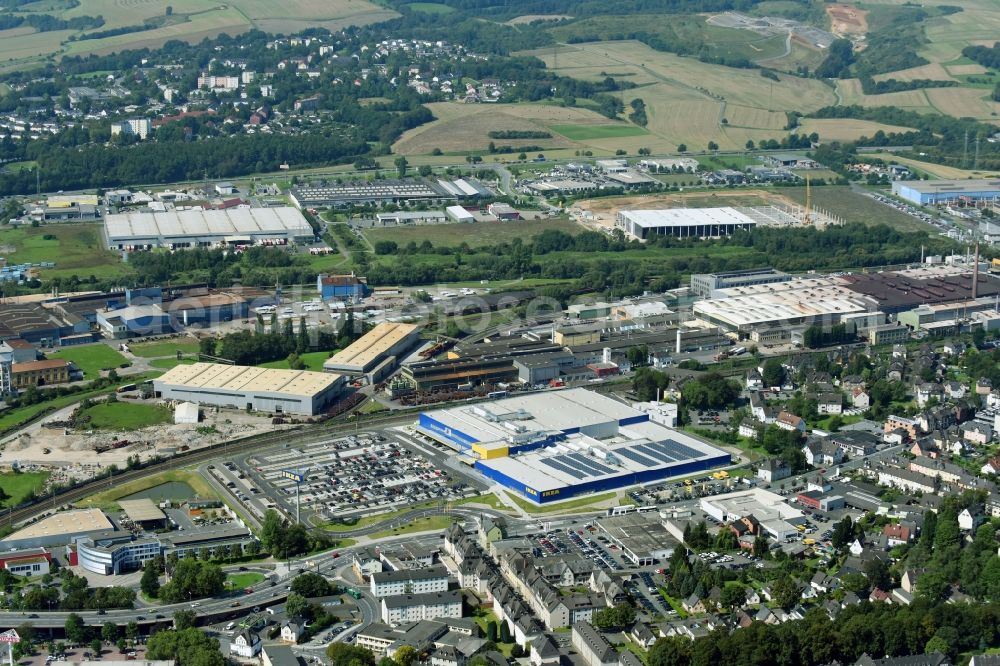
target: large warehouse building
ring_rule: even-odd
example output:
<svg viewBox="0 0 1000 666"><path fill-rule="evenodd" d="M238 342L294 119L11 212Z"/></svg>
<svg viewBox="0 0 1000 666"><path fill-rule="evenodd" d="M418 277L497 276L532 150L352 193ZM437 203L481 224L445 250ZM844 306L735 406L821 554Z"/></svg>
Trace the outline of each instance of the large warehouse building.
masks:
<svg viewBox="0 0 1000 666"><path fill-rule="evenodd" d="M455 201L488 197L492 194L481 182L471 179L441 180L408 179L402 180L357 181L338 184L304 185L291 188L290 197L293 204L299 208L316 207L342 207L354 205L417 204L431 204L442 201Z"/></svg>
<svg viewBox="0 0 1000 666"><path fill-rule="evenodd" d="M323 367L325 371L357 375L367 375L372 383L378 382L396 367L397 357L411 348L419 338L420 327L418 325L392 322L385 322L376 326L346 348L325 361Z"/></svg>
<svg viewBox="0 0 1000 666"><path fill-rule="evenodd" d="M175 249L228 245L308 242L313 239L313 231L301 212L290 206L263 208L233 208L222 210L205 210L199 209L159 212L131 212L109 215L105 219L105 233L109 248L123 251L146 250L160 247Z"/></svg>
<svg viewBox="0 0 1000 666"><path fill-rule="evenodd" d="M988 200L1000 197L1000 179L968 179L964 180L924 180L893 181L892 186L892 194L918 205L937 205L957 202L961 200Z"/></svg>
<svg viewBox="0 0 1000 666"><path fill-rule="evenodd" d="M529 394L479 405L454 407L420 414L418 431L453 449L485 476L537 503L551 502L574 496L689 474L731 463L731 455L683 433L651 422L648 415L606 396L583 389Z"/></svg>
<svg viewBox="0 0 1000 666"><path fill-rule="evenodd" d="M330 373L202 363L179 365L153 380L155 394L167 400L187 401L201 404L269 412L279 412L308 415L316 415L333 402L344 386L345 376Z"/></svg>
<svg viewBox="0 0 1000 666"><path fill-rule="evenodd" d="M754 228L757 222L745 214L730 207L717 208L637 210L620 210L616 218L616 226L633 238L644 240L658 236L689 237L699 238L727 236L740 230L748 231Z"/></svg>

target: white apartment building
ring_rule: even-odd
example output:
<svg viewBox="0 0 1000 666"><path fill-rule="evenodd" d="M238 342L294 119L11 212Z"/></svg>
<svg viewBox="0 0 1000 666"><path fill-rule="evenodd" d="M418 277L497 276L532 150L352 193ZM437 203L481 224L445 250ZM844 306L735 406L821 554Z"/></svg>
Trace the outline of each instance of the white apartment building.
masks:
<svg viewBox="0 0 1000 666"><path fill-rule="evenodd" d="M384 623L394 625L425 620L443 618L462 618L462 596L460 591L455 590L448 592L440 592L389 596L381 598L381 618Z"/></svg>
<svg viewBox="0 0 1000 666"><path fill-rule="evenodd" d="M376 598L392 596L445 592L448 588L448 572L442 565L427 568L390 571L372 573L370 587L372 595Z"/></svg>

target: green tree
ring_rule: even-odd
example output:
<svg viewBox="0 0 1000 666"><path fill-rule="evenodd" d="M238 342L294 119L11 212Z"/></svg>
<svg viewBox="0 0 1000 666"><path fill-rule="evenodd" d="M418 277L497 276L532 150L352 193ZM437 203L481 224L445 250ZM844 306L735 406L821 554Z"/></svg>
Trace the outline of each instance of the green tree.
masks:
<svg viewBox="0 0 1000 666"><path fill-rule="evenodd" d="M181 630L195 627L197 623L197 615L193 610L182 609L174 612L173 617L174 628L177 630Z"/></svg>
<svg viewBox="0 0 1000 666"><path fill-rule="evenodd" d="M309 603L306 598L300 594L292 592L288 595L285 606L286 613L289 618L302 619L306 614Z"/></svg>
<svg viewBox="0 0 1000 666"><path fill-rule="evenodd" d="M83 619L75 613L70 613L66 618L64 626L66 637L72 642L78 644L84 643L86 639L86 628Z"/></svg>
<svg viewBox="0 0 1000 666"><path fill-rule="evenodd" d="M326 650L326 655L329 662L330 666L375 666L375 661L374 654L369 650L365 648L339 642L334 642L329 645Z"/></svg>
<svg viewBox="0 0 1000 666"><path fill-rule="evenodd" d="M118 627L114 622L108 621L102 626L101 637L104 642L111 644L118 638Z"/></svg>
<svg viewBox="0 0 1000 666"><path fill-rule="evenodd" d="M498 638L498 627L496 621L491 620L487 622L486 631L486 635L487 641L492 642L496 642Z"/></svg>
<svg viewBox="0 0 1000 666"><path fill-rule="evenodd" d="M394 660L401 666L412 666L418 656L416 649L409 645L405 645L396 650L394 656Z"/></svg>
<svg viewBox="0 0 1000 666"><path fill-rule="evenodd" d="M315 597L328 596L334 593L334 588L327 580L324 576L311 572L306 572L296 576L292 582L291 587L291 592L307 597Z"/></svg>
<svg viewBox="0 0 1000 666"><path fill-rule="evenodd" d="M683 153L687 152L688 148L686 144L682 143L677 145L677 150L679 153Z"/></svg>
<svg viewBox="0 0 1000 666"><path fill-rule="evenodd" d="M764 387L770 387L783 386L785 379L785 370L780 359L774 358L769 358L764 364L762 370L762 376Z"/></svg>
<svg viewBox="0 0 1000 666"><path fill-rule="evenodd" d="M720 602L723 607L735 610L743 605L746 601L746 588L741 584L728 583L722 590L720 598Z"/></svg>
<svg viewBox="0 0 1000 666"><path fill-rule="evenodd" d="M142 576L140 580L140 590L149 597L154 598L158 596L160 589L159 575L157 566L153 560L148 560L144 566Z"/></svg>
<svg viewBox="0 0 1000 666"><path fill-rule="evenodd" d="M95 655L99 658L102 652L102 643L100 639L94 638L90 643L90 648L94 655Z"/></svg>
<svg viewBox="0 0 1000 666"><path fill-rule="evenodd" d="M790 576L786 575L776 580L772 585L772 600L783 609L788 610L800 600L801 595L799 587Z"/></svg>
<svg viewBox="0 0 1000 666"><path fill-rule="evenodd" d="M506 620L499 622L499 637L501 643L511 643L511 634L509 624Z"/></svg>
<svg viewBox="0 0 1000 666"><path fill-rule="evenodd" d="M148 640L146 658L152 660L175 660L179 664L195 666L224 666L225 660L220 651L218 641L195 628L190 628L182 630L167 630L155 632Z"/></svg>

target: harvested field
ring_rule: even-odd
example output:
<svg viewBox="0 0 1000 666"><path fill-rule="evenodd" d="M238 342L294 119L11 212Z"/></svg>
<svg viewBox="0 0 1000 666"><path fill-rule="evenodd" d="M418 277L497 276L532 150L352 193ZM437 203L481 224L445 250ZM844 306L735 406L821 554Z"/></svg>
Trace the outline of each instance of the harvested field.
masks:
<svg viewBox="0 0 1000 666"><path fill-rule="evenodd" d="M584 66L612 69L625 65L642 68L660 81L682 87L709 99L714 97L729 103L775 111L790 109L809 111L837 102L831 90L818 80L784 76L778 83L749 73L748 70L708 64L692 59L654 50L638 41L582 42L563 49L542 49L532 53L552 67L555 62L557 72L572 76L572 68Z"/></svg>
<svg viewBox="0 0 1000 666"><path fill-rule="evenodd" d="M863 136L871 137L880 130L886 133L909 131L913 128L884 124L871 121L852 119L801 119L799 133L810 134L815 131L823 141L853 141Z"/></svg>
<svg viewBox="0 0 1000 666"><path fill-rule="evenodd" d="M983 89L969 88L942 88L940 89L927 89L926 93L931 105L941 113L957 117L967 116L995 122L997 115L1000 111L1000 104L989 99L989 91Z"/></svg>
<svg viewBox="0 0 1000 666"><path fill-rule="evenodd" d="M730 127L776 130L783 130L787 123L787 117L784 112L767 110L758 108L736 105L726 105L722 111Z"/></svg>
<svg viewBox="0 0 1000 666"><path fill-rule="evenodd" d="M837 81L837 90L841 93L842 104L847 105L856 104L868 107L875 107L894 106L910 110L921 111L930 110L931 106L925 93L930 91L916 90L890 93L878 95L865 95L862 91L859 79L842 79ZM940 90L955 91L954 87Z"/></svg>
<svg viewBox="0 0 1000 666"><path fill-rule="evenodd" d="M981 41L991 46L997 40L1000 33L1000 6L990 0L966 0L960 3L963 11L926 21L925 33L929 42L918 50L919 54L933 62L948 62L960 58L962 48L970 44L975 44Z"/></svg>
<svg viewBox="0 0 1000 666"><path fill-rule="evenodd" d="M840 35L863 35L867 33L869 28L867 21L868 11L860 9L853 5L838 3L825 6L825 10L831 21L831 32Z"/></svg>
<svg viewBox="0 0 1000 666"><path fill-rule="evenodd" d="M529 24L538 21L554 21L571 19L574 17L567 15L557 15L553 14L549 15L539 14L533 15L525 15L519 16L507 21L507 25L512 25Z"/></svg>
<svg viewBox="0 0 1000 666"><path fill-rule="evenodd" d="M611 123L607 119L594 112L581 109L542 105L520 104L511 105L497 104L486 104L471 105L448 102L427 104L437 120L404 133L394 146L394 152L407 155L429 153L436 147L445 152L484 150L490 142L515 146L526 145L537 145L545 147L571 147L575 145L567 139L555 135L550 139L494 140L489 138L488 132L508 130L515 131L548 131L548 126L554 124L602 125Z"/></svg>
<svg viewBox="0 0 1000 666"><path fill-rule="evenodd" d="M948 65L946 69L948 73L954 76L973 75L978 75L985 74L988 70L981 65L974 63L970 64Z"/></svg>
<svg viewBox="0 0 1000 666"><path fill-rule="evenodd" d="M938 63L930 63L925 65L883 74L877 75L873 77L876 81L882 81L892 79L899 81L910 81L924 79L940 81L953 81L955 80L944 66Z"/></svg>

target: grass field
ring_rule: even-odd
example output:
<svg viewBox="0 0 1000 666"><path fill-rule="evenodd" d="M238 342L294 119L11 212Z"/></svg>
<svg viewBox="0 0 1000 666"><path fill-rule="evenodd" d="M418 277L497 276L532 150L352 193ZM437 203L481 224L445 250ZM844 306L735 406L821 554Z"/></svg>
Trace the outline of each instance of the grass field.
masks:
<svg viewBox="0 0 1000 666"><path fill-rule="evenodd" d="M300 355L300 359L304 362L307 370L318 371L323 371L323 364L330 356L330 352L324 351L319 351L315 352L307 352ZM280 360L261 364L260 367L282 369L289 369L287 358Z"/></svg>
<svg viewBox="0 0 1000 666"><path fill-rule="evenodd" d="M102 343L93 344L70 347L60 351L56 351L48 354L48 358L55 359L63 359L72 362L83 371L85 379L90 380L98 378L102 369L118 369L123 364L130 363L121 353Z"/></svg>
<svg viewBox="0 0 1000 666"><path fill-rule="evenodd" d="M206 0L87 0L70 9L42 4L25 6L20 9L50 13L62 19L85 15L102 15L106 21L99 31L154 22L150 29L99 39L70 41L71 36L79 37L84 31L70 30L36 33L19 28L0 33L0 67L14 67L38 64L54 54L72 54L102 53L131 48L156 47L171 39L178 39L192 42L222 34L238 34L254 28L274 32L293 33L309 28L324 28L335 31L351 25L364 25L393 18L398 13L365 0L289 0L279 3L268 0L233 0L223 3ZM172 15L166 19L165 11L168 4L172 9Z"/></svg>
<svg viewBox="0 0 1000 666"><path fill-rule="evenodd" d="M114 484L106 490L94 494L74 504L80 508L102 508L108 510L116 510L120 508L115 500L129 495L173 481L184 482L193 488L198 498L216 498L217 496L207 481L195 471L179 469L164 472L123 484Z"/></svg>
<svg viewBox="0 0 1000 666"><path fill-rule="evenodd" d="M225 581L226 588L232 590L241 590L250 587L259 583L265 579L265 575L255 572L243 572L239 573L232 573L228 575Z"/></svg>
<svg viewBox="0 0 1000 666"><path fill-rule="evenodd" d="M159 369L168 370L182 364L192 364L197 361L191 357L178 360L175 358L160 358L151 360L149 364L151 367Z"/></svg>
<svg viewBox="0 0 1000 666"><path fill-rule="evenodd" d="M376 539L415 533L426 531L442 531L448 528L452 523L454 519L450 516L430 516L428 517L420 518L404 525L391 529L374 532L368 535L370 539Z"/></svg>
<svg viewBox="0 0 1000 666"><path fill-rule="evenodd" d="M5 507L17 506L32 492L40 491L49 477L50 472L11 472L0 475L0 488L8 497L0 506Z"/></svg>
<svg viewBox="0 0 1000 666"><path fill-rule="evenodd" d="M637 126L619 123L600 125L549 125L552 130L571 140L580 141L636 136L648 134L647 130Z"/></svg>
<svg viewBox="0 0 1000 666"><path fill-rule="evenodd" d="M175 355L176 351L180 351L186 354L194 354L199 352L199 344L190 340L189 337L180 339L160 342L144 343L129 345L129 348L134 355L145 358L155 358Z"/></svg>
<svg viewBox="0 0 1000 666"><path fill-rule="evenodd" d="M870 197L852 191L846 186L811 187L813 206L849 221L862 222L869 225L884 223L895 228L908 231L918 230L927 231L930 226L915 218L876 201ZM801 204L805 203L805 187L781 188L780 193Z"/></svg>
<svg viewBox="0 0 1000 666"><path fill-rule="evenodd" d="M406 7L414 11L427 14L449 14L455 10L451 7L444 4L429 2L414 2L406 4Z"/></svg>
<svg viewBox="0 0 1000 666"><path fill-rule="evenodd" d="M423 225L394 228L383 228L366 230L363 235L372 243L384 240L392 240L402 247L412 241L419 244L426 239L436 246L457 246L464 242L471 247L482 247L512 241L516 238L526 241L545 230L553 229L572 234L581 233L584 229L573 221L562 219L550 219L537 221L479 222L464 224Z"/></svg>
<svg viewBox="0 0 1000 666"><path fill-rule="evenodd" d="M172 411L165 407L121 402L95 404L82 412L81 416L87 416L91 420L83 427L86 429L126 431L162 424L172 423L173 417Z"/></svg>
<svg viewBox="0 0 1000 666"><path fill-rule="evenodd" d="M118 255L106 249L101 241L101 223L86 223L82 224L57 224L34 227L5 229L0 232L0 256L4 256L10 264L54 262L55 268L38 269L43 278L61 277L65 278L75 275L83 280L92 276L98 279L114 278L128 273L128 268L121 261Z"/></svg>

